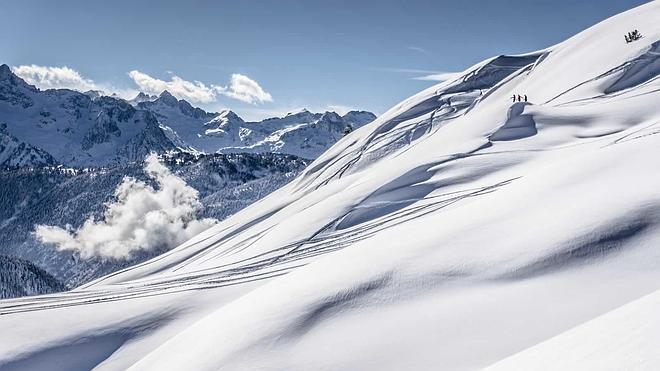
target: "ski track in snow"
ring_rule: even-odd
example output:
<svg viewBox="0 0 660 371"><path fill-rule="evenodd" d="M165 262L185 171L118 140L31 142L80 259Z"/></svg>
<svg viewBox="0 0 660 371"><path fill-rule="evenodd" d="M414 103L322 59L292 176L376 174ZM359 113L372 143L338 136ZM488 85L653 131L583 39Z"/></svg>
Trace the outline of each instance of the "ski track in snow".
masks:
<svg viewBox="0 0 660 371"><path fill-rule="evenodd" d="M71 292L52 296L29 297L16 299L9 306L0 301L0 315L104 302L166 294L199 289L213 288L276 277L304 265L300 261L342 249L359 241L366 239L391 225L400 223L432 213L468 198L492 192L514 180L510 179L490 186L426 198L423 204L388 214L382 217L341 232L322 234L341 220L345 215L332 221L310 237L239 261L233 264L219 265L211 269L188 271L179 277L174 276L165 280L159 280L153 283L145 282L140 285L121 285L121 291L114 287L112 291ZM244 249L249 247L246 241L241 241L234 247ZM260 236L250 238L255 240L264 236L268 231L264 231ZM60 302L63 294L67 299L65 303ZM207 260L218 258L218 256L210 256ZM279 253L274 258L268 256Z"/></svg>

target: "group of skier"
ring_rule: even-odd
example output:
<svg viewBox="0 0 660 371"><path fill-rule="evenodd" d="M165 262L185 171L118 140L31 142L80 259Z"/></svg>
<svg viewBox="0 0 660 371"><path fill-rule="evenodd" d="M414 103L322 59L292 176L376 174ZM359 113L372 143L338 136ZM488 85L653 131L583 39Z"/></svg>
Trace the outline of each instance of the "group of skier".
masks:
<svg viewBox="0 0 660 371"><path fill-rule="evenodd" d="M629 43L640 39L642 36L636 28L634 31L628 32L628 34L623 36L625 37L626 43Z"/></svg>
<svg viewBox="0 0 660 371"><path fill-rule="evenodd" d="M520 102L524 100L524 102L527 102L528 100L527 95L524 95L522 96L518 94L518 95L513 94L515 95L512 95L512 101L515 102L517 101Z"/></svg>

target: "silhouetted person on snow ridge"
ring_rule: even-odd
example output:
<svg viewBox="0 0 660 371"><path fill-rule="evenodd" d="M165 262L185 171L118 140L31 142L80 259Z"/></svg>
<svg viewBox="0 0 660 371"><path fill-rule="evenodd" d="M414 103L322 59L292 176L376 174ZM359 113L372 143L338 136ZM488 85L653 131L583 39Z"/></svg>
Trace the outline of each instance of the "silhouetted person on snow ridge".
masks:
<svg viewBox="0 0 660 371"><path fill-rule="evenodd" d="M524 101L527 102L528 100L527 95L524 95Z"/></svg>
<svg viewBox="0 0 660 371"><path fill-rule="evenodd" d="M637 29L627 33L627 35L624 35L627 43L629 43L640 39L642 36Z"/></svg>
<svg viewBox="0 0 660 371"><path fill-rule="evenodd" d="M516 96L514 95L516 94L512 95L512 102L515 102L516 100Z"/></svg>
<svg viewBox="0 0 660 371"><path fill-rule="evenodd" d="M517 98L518 102L521 102L522 98L521 95L517 95Z"/></svg>

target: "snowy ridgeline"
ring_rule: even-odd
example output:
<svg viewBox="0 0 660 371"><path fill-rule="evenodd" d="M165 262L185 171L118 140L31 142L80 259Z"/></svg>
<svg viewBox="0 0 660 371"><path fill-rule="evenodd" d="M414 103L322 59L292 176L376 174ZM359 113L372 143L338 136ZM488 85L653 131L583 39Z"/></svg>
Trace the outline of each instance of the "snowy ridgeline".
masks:
<svg viewBox="0 0 660 371"><path fill-rule="evenodd" d="M0 328L17 329L0 338L0 370L50 369L141 370L338 370L472 370L477 369L660 370L658 312L660 308L660 173L657 166L660 155L660 2L655 1L610 18L553 47L523 55L494 57L472 66L455 79L438 84L398 104L371 123L345 136L282 188L160 256L100 278L70 292L0 301ZM622 35L636 28L643 37L627 44Z"/></svg>
<svg viewBox="0 0 660 371"><path fill-rule="evenodd" d="M15 75L7 65L0 65L0 167L35 166L58 164L66 166L100 166L142 160L148 153L155 152L160 154L174 151L196 153L262 153L269 152L291 154L310 159L317 157L349 131L356 129L376 119L372 113L364 111L351 111L341 116L334 112L312 113L306 110L257 122L246 122L229 109L218 113L208 112L192 106L184 100L179 100L166 91L156 98L141 94L132 101L63 89L40 90Z"/></svg>
<svg viewBox="0 0 660 371"><path fill-rule="evenodd" d="M162 210L180 210L191 205L189 201L173 201L169 195L154 193L159 189L172 194L182 194L181 187L164 189L168 184L159 183L144 170L144 165L140 162L102 168L73 169L51 168L23 168L0 171L0 254L23 258L50 272L56 277L42 283L43 277L37 274L15 276L17 269L7 271L0 269L2 277L14 281L8 288L0 287L3 291L2 298L60 291L65 285L71 288L103 275L140 262L166 251L173 244L155 239L148 241L127 241L127 245L143 247L124 256L119 254L120 246L113 246L117 255L107 256L97 254L81 257L81 250L61 251L52 244L45 243L35 233L35 226L46 225L75 230L90 218L99 221L104 220L105 204L116 202L118 185L126 183L123 178L130 177L156 190L139 192L134 183L129 191L130 195L139 199L131 202L137 205L127 205L123 214L135 213L144 220L144 207L151 202L162 202ZM193 155L180 154L164 158L165 165L191 189L198 192L199 210L195 210L195 220L211 219L221 220L247 206L290 181L306 166L307 161L290 155L266 154ZM180 233L186 230L176 227L177 220L171 220L159 229L154 227L150 232L154 234ZM113 235L108 237L117 240L130 229L138 229L137 224L110 230ZM136 224L138 220L127 219L124 223ZM193 220L180 219L188 224ZM96 234L103 232L95 229Z"/></svg>

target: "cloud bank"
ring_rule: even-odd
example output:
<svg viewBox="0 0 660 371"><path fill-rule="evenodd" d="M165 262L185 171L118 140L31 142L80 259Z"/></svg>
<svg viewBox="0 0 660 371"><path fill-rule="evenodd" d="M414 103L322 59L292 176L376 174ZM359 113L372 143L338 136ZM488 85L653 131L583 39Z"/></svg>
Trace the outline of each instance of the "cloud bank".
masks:
<svg viewBox="0 0 660 371"><path fill-rule="evenodd" d="M40 66L34 65L24 65L11 67L13 72L28 83L36 86L41 89L70 89L82 92L93 90L103 92L103 94L115 94L122 98L129 99L135 96L138 92L132 89L119 89L110 85L95 82L94 80L83 77L79 72L66 66L59 67L49 66Z"/></svg>
<svg viewBox="0 0 660 371"><path fill-rule="evenodd" d="M12 71L28 83L43 89L58 89L63 88L81 91L96 90L100 89L93 80L87 79L81 76L81 74L77 71L65 66L61 67L40 66L34 65L24 65L12 67Z"/></svg>
<svg viewBox="0 0 660 371"><path fill-rule="evenodd" d="M115 191L115 201L107 204L103 220L96 221L92 218L86 220L82 226L75 230L68 230L56 226L36 225L35 234L42 242L55 245L58 250L76 250L82 258L99 257L120 259L130 257L133 252L173 248L215 224L217 219L198 219L197 215L202 206L198 198L198 192L172 173L158 161L157 156L153 154L146 158L145 171L158 185L157 189L131 177L126 177Z"/></svg>
<svg viewBox="0 0 660 371"><path fill-rule="evenodd" d="M266 91L254 80L245 75L239 74L232 74L228 86L205 84L199 81L190 81L173 74L169 80L158 79L138 70L131 70L128 75L140 91L151 94L161 94L165 89L178 98L194 103L215 103L220 95L255 105L273 101L272 95ZM77 71L66 66L58 67L33 65L12 66L13 72L28 83L43 89L71 89L83 92L91 90L98 90L110 94L114 93L128 100L137 94L137 90L131 89L120 89L104 84L100 84L91 79L85 78Z"/></svg>
<svg viewBox="0 0 660 371"><path fill-rule="evenodd" d="M159 94L165 90L167 90L172 94L178 98L187 100L191 102L202 103L208 103L216 101L216 94L214 89L199 81L187 81L175 75L168 81L155 78L145 73L135 70L131 70L128 74L141 91L151 94Z"/></svg>
<svg viewBox="0 0 660 371"><path fill-rule="evenodd" d="M272 102L273 100L271 94L263 90L263 89L257 82L242 74L232 74L229 86L227 87L223 87L215 86L215 89L220 93L229 97L248 103L252 104L268 102Z"/></svg>
<svg viewBox="0 0 660 371"><path fill-rule="evenodd" d="M128 72L129 76L139 88L140 90L150 94L158 94L167 89L173 95L180 99L185 99L192 102L203 103L208 103L215 102L219 94L251 104L264 103L273 101L271 94L265 91L257 82L242 74L232 74L229 85L227 86L212 85L208 86L199 81L187 81L173 74L169 81L162 80L136 70Z"/></svg>

